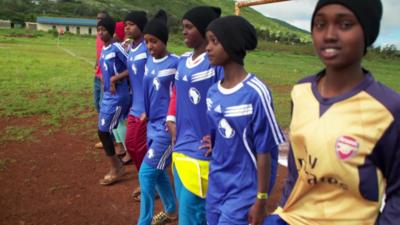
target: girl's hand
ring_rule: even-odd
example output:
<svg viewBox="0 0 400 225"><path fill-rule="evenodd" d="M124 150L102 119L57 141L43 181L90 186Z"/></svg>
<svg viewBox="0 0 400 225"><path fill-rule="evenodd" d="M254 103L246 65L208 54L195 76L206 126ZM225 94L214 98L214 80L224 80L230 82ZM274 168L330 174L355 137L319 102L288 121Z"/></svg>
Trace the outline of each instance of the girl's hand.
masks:
<svg viewBox="0 0 400 225"><path fill-rule="evenodd" d="M207 150L205 154L203 154L207 157L210 156L212 152L212 148L211 137L210 135L205 135L202 139L202 141L201 139L202 145L198 148L201 149L205 149Z"/></svg>
<svg viewBox="0 0 400 225"><path fill-rule="evenodd" d="M261 225L266 215L266 200L263 200L257 199L250 209L248 216L248 220L251 225Z"/></svg>
<svg viewBox="0 0 400 225"><path fill-rule="evenodd" d="M146 113L142 113L140 116L140 121L146 121L147 120L147 116Z"/></svg>
<svg viewBox="0 0 400 225"><path fill-rule="evenodd" d="M167 129L167 131L171 134L172 144L173 145L175 145L176 139L176 123L172 121L167 121L166 123Z"/></svg>
<svg viewBox="0 0 400 225"><path fill-rule="evenodd" d="M110 79L110 93L114 95L116 92L116 90L115 79L112 79L116 76L112 76Z"/></svg>

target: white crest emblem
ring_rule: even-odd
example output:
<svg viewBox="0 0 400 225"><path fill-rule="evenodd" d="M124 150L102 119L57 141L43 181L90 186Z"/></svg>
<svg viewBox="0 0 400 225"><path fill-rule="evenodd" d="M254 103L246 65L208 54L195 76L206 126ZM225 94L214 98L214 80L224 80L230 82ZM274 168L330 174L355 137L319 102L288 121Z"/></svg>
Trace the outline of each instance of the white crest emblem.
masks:
<svg viewBox="0 0 400 225"><path fill-rule="evenodd" d="M104 126L106 122L104 118L102 118L101 121L101 125Z"/></svg>
<svg viewBox="0 0 400 225"><path fill-rule="evenodd" d="M222 118L219 123L218 128L219 131L222 136L228 139L233 137L235 134L235 130L233 129L225 118Z"/></svg>
<svg viewBox="0 0 400 225"><path fill-rule="evenodd" d="M154 88L158 91L160 87L160 83L158 79L156 78L153 79L153 84Z"/></svg>
<svg viewBox="0 0 400 225"><path fill-rule="evenodd" d="M192 103L196 105L197 104L200 102L201 98L200 94L198 90L195 88L193 87L189 89L189 97Z"/></svg>
<svg viewBox="0 0 400 225"><path fill-rule="evenodd" d="M154 150L153 149L149 149L148 152L148 158L151 159L154 157Z"/></svg>
<svg viewBox="0 0 400 225"><path fill-rule="evenodd" d="M186 75L185 75L182 80L184 81L188 81L188 79Z"/></svg>
<svg viewBox="0 0 400 225"><path fill-rule="evenodd" d="M106 71L108 70L108 69L107 65L104 61L103 66Z"/></svg>
<svg viewBox="0 0 400 225"><path fill-rule="evenodd" d="M137 68L134 63L133 65L132 63L132 70L134 73L135 76L137 73Z"/></svg>

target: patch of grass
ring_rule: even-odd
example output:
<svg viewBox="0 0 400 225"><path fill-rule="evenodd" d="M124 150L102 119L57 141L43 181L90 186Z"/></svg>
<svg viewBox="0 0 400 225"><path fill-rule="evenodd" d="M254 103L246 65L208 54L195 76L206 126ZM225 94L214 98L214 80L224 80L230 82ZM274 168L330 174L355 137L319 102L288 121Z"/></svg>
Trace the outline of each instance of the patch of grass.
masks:
<svg viewBox="0 0 400 225"><path fill-rule="evenodd" d="M0 138L0 143L6 142L9 141L15 141L30 140L32 134L35 129L34 127L18 126L7 126L4 130L2 135Z"/></svg>
<svg viewBox="0 0 400 225"><path fill-rule="evenodd" d="M3 158L5 159L0 159L0 172L2 172L6 170L9 166L11 164L15 163L16 161L15 159L7 158Z"/></svg>

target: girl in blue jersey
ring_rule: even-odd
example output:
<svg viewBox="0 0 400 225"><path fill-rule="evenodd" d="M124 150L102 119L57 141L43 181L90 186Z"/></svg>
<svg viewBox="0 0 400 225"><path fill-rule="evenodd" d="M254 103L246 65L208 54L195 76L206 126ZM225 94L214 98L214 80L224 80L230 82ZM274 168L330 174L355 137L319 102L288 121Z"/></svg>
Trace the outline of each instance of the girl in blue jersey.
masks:
<svg viewBox="0 0 400 225"><path fill-rule="evenodd" d="M212 146L212 151L209 175L209 183L206 202L207 221L209 225L235 224L240 225L260 225L265 216L268 195L274 185L277 167L278 145L284 142L284 138L275 118L271 94L267 87L253 74L246 72L243 61L247 51L255 49L257 45L256 29L244 18L237 16L228 16L217 19L210 23L206 34L208 43L206 48L211 64L224 66L224 78L209 89L207 96L208 117L210 122Z"/></svg>
<svg viewBox="0 0 400 225"><path fill-rule="evenodd" d="M127 151L136 167L137 171L139 171L142 162L147 151L146 142L146 125L145 121L141 121L140 118L141 114L145 111L144 107L143 86L143 80L146 61L148 56L147 52L147 48L144 40L143 33L144 28L147 22L147 16L145 11L131 11L125 18L125 34L133 41L129 47L129 52L127 64L128 70L132 93L131 106L127 121L127 129L125 143ZM135 200L140 200L140 187L137 187L133 192L133 196Z"/></svg>
<svg viewBox="0 0 400 225"><path fill-rule="evenodd" d="M166 168L170 165L172 152L171 141L171 136L166 129L166 119L172 86L176 72L179 59L176 55L168 53L166 46L168 41L167 16L163 10L160 10L155 17L144 27L144 38L149 52L151 56L147 59L143 81L144 102L145 110L141 117L143 121L147 120L147 139L148 151L145 156L139 172L139 180L141 188L141 195L140 216L138 221L138 225L162 224L171 222L177 219L175 199L169 177L167 173ZM161 212L153 218L155 190L158 192L163 203L165 212Z"/></svg>
<svg viewBox="0 0 400 225"><path fill-rule="evenodd" d="M208 57L205 51L206 42L205 37L205 30L208 24L213 20L219 17L221 12L219 8L204 6L200 6L187 11L182 18L184 41L187 46L194 50L182 55L179 63L175 79L176 95L176 142L174 146L173 160L174 164L173 168L175 188L177 197L179 204L179 225L202 225L206 224L205 211L205 197L207 189L209 158L206 154L206 150L202 149L203 144L202 139L208 134L209 130L206 120L206 95L209 87L220 79L221 75L220 71L209 63ZM173 133L175 129L174 124L168 128Z"/></svg>
<svg viewBox="0 0 400 225"><path fill-rule="evenodd" d="M400 140L400 95L374 79L372 74L362 67L362 58L378 36L382 11L381 0L319 0L312 15L311 32L315 51L325 66L323 70L298 82L293 88L291 94L293 106L290 133L291 149L288 162L289 173L280 205L273 215L267 218L264 224L344 224L348 225L369 224L389 225L400 224Z"/></svg>
<svg viewBox="0 0 400 225"><path fill-rule="evenodd" d="M104 93L101 104L98 125L98 134L107 155L110 161L111 167L110 171L100 180L100 184L105 185L109 185L115 183L123 174L123 165L119 158L115 153L114 145L112 135L112 129L116 127L121 118L123 118L127 113L129 109L129 88L126 65L127 55L125 51L119 43L113 43L112 38L115 28L115 22L111 17L107 16L98 22L97 27L104 45L101 54L100 61L100 65L103 76L104 86Z"/></svg>

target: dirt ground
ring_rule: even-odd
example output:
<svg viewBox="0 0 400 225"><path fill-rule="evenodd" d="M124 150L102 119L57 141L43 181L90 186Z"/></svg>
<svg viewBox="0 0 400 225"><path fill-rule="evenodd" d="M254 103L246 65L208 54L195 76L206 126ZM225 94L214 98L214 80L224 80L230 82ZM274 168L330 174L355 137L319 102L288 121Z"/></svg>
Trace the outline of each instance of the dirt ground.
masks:
<svg viewBox="0 0 400 225"><path fill-rule="evenodd" d="M74 224L113 225L136 224L139 213L139 205L131 196L132 191L137 185L137 170L131 165L126 167L126 173L122 181L114 185L107 187L99 186L98 181L107 171L108 166L104 155L103 150L94 149L93 145L96 140L85 135L79 135L79 131L72 134L63 129L57 131L49 135L40 135L47 128L43 128L32 135L38 139L22 142L12 141L2 142L0 146L0 159L2 163L0 170L0 225L65 225ZM275 208L282 189L283 179L286 175L285 167L280 167L276 186L269 202L268 210L271 211ZM3 132L8 123L25 123L21 120L0 119L0 132ZM156 206L156 213L161 209L161 202L157 199Z"/></svg>

